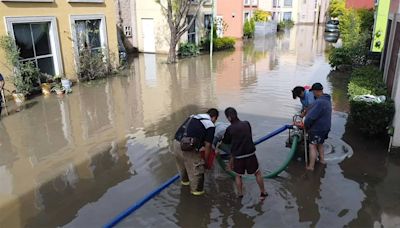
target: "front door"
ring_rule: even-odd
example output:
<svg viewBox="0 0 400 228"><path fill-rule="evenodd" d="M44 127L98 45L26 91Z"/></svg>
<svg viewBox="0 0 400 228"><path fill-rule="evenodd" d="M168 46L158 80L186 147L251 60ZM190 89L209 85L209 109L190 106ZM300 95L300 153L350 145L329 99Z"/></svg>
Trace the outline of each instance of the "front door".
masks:
<svg viewBox="0 0 400 228"><path fill-rule="evenodd" d="M152 19L142 19L142 23L143 39L143 52L151 53L155 53L155 46L154 27L154 20Z"/></svg>

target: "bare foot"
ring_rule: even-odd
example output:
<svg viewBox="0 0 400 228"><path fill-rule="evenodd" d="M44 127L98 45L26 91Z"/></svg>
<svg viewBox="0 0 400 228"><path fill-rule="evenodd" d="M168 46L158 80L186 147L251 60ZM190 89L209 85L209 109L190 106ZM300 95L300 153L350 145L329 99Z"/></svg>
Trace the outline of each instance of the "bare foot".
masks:
<svg viewBox="0 0 400 228"><path fill-rule="evenodd" d="M307 165L306 170L313 171L315 169L312 167L308 166Z"/></svg>
<svg viewBox="0 0 400 228"><path fill-rule="evenodd" d="M320 162L321 164L326 165L327 164L325 160L319 160L319 164Z"/></svg>

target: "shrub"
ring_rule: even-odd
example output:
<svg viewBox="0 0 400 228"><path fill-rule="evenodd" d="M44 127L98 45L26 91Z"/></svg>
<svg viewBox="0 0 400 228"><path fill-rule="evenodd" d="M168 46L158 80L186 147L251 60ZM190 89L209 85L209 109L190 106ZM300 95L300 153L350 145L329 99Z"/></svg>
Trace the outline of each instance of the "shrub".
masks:
<svg viewBox="0 0 400 228"><path fill-rule="evenodd" d="M353 97L360 95L373 95L378 96L383 95L387 95L386 85L382 82L382 74L377 67L367 66L356 69L352 72L349 84L348 85L348 94L350 98L350 120L360 131L362 133L369 136L381 135L385 133L392 120L395 110L393 101L389 99L382 103L378 103L354 100Z"/></svg>
<svg viewBox="0 0 400 228"><path fill-rule="evenodd" d="M106 59L101 50L97 51L93 51L89 48L84 48L80 50L79 57L79 66L77 72L79 80L85 81L92 80L100 78L104 78L108 76L111 72L112 68L109 59Z"/></svg>
<svg viewBox="0 0 400 228"><path fill-rule="evenodd" d="M345 8L346 3L345 0L331 0L329 5L329 9L328 10L331 17L338 17L342 15L346 9Z"/></svg>
<svg viewBox="0 0 400 228"><path fill-rule="evenodd" d="M381 103L375 103L350 100L350 119L351 123L355 125L364 135L371 136L383 135L387 132L387 128L391 123L395 110L393 101L389 99L385 102Z"/></svg>
<svg viewBox="0 0 400 228"><path fill-rule="evenodd" d="M363 32L367 32L372 34L374 23L374 10L370 9L360 9L358 10L357 11L358 17L359 17L361 22L360 27L361 31Z"/></svg>
<svg viewBox="0 0 400 228"><path fill-rule="evenodd" d="M268 20L268 18L271 14L269 12L259 9L258 9L254 11L254 20L257 22L267 22Z"/></svg>
<svg viewBox="0 0 400 228"><path fill-rule="evenodd" d="M288 29L292 28L294 26L294 22L291 20L284 20L280 22L279 22L277 26L277 30L279 31L287 28Z"/></svg>
<svg viewBox="0 0 400 228"><path fill-rule="evenodd" d="M218 38L214 40L213 44L216 51L230 49L234 48L236 42L234 38L230 37L221 37L223 38Z"/></svg>
<svg viewBox="0 0 400 228"><path fill-rule="evenodd" d="M33 91L35 87L35 83L39 82L40 72L39 70L32 61L20 62L20 50L16 45L13 39L9 36L2 36L0 39L0 47L4 50L7 62L12 68L12 81L15 87L17 93L21 93L25 95L29 94Z"/></svg>
<svg viewBox="0 0 400 228"><path fill-rule="evenodd" d="M334 48L330 50L328 59L329 59L330 66L335 68L336 67L344 65L355 66L361 66L366 65L368 59L367 58L367 54L368 56L369 49L367 45L368 41L367 42L368 36L365 34L361 34L358 38L358 42L353 44L354 45L345 45L339 48Z"/></svg>
<svg viewBox="0 0 400 228"><path fill-rule="evenodd" d="M383 95L387 96L387 89L385 84L382 80L383 76L379 69L375 67L371 66L365 66L367 67L362 67L354 70L351 75L350 81L348 85L348 94L351 99L359 95L370 95L379 96Z"/></svg>
<svg viewBox="0 0 400 228"><path fill-rule="evenodd" d="M252 38L254 35L255 25L254 20L246 20L245 25L244 23L244 28L243 32L245 37Z"/></svg>
<svg viewBox="0 0 400 228"><path fill-rule="evenodd" d="M218 51L230 49L233 49L235 46L236 41L235 38L231 37L224 37L220 38L214 38L213 41L213 49L214 51ZM201 45L203 50L209 50L210 46L210 40L208 39L206 39L201 41Z"/></svg>
<svg viewBox="0 0 400 228"><path fill-rule="evenodd" d="M196 44L189 42L185 42L187 43L180 43L178 52L181 57L187 57L196 56L200 54L200 50L198 46Z"/></svg>
<svg viewBox="0 0 400 228"><path fill-rule="evenodd" d="M358 44L359 40L361 32L361 21L359 16L356 11L356 10L352 9L348 9L344 13L340 18L339 26L340 32L341 37L343 42L343 46L354 46L357 42Z"/></svg>

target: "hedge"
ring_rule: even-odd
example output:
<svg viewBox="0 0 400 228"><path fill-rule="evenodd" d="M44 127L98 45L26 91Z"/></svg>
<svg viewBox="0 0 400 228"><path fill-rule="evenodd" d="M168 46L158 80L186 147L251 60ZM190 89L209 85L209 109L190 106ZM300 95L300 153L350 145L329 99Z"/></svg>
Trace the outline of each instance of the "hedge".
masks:
<svg viewBox="0 0 400 228"><path fill-rule="evenodd" d="M350 120L360 131L362 133L368 136L384 135L387 131L388 126L390 125L395 112L394 103L390 98L387 98L385 102L381 103L358 101L354 100L354 97L361 95L387 96L388 94L386 86L382 80L382 74L377 67L366 66L354 70L351 75L350 81L348 85L348 93L350 100Z"/></svg>
<svg viewBox="0 0 400 228"><path fill-rule="evenodd" d="M236 42L235 38L231 37L223 37L219 38L214 38L213 41L213 50L216 51L226 50L233 49L235 48L235 44ZM203 41L202 42L202 49L205 50L209 50L210 46L210 40L208 39Z"/></svg>

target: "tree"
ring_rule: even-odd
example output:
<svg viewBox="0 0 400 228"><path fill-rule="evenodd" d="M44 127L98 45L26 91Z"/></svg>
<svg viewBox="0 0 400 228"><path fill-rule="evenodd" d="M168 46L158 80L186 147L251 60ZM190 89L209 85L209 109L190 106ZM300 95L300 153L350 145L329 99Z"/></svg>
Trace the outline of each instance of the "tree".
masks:
<svg viewBox="0 0 400 228"><path fill-rule="evenodd" d="M331 0L330 4L329 5L329 14L330 16L335 18L340 16L343 15L346 8L345 5L345 0Z"/></svg>
<svg viewBox="0 0 400 228"><path fill-rule="evenodd" d="M206 0L155 0L160 5L163 12L167 18L167 21L170 29L169 52L167 63L175 63L177 59L176 47L179 42L181 37L186 33L194 22L196 18L201 7ZM187 19L190 12L195 12L189 22Z"/></svg>
<svg viewBox="0 0 400 228"><path fill-rule="evenodd" d="M268 21L268 17L271 16L271 13L263 10L258 9L254 11L254 20L257 22L266 22Z"/></svg>

